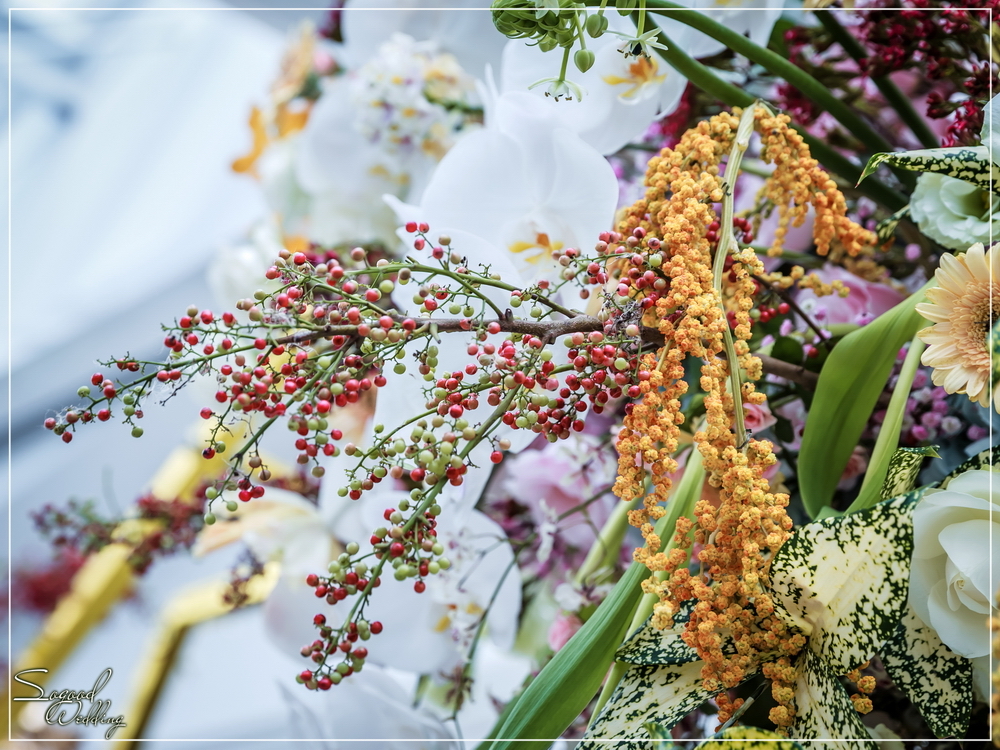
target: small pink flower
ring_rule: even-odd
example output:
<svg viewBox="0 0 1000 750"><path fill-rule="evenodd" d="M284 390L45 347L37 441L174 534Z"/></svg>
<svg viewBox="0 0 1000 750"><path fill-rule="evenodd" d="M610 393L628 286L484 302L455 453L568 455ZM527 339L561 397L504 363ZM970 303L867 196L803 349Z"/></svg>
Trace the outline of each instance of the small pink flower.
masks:
<svg viewBox="0 0 1000 750"><path fill-rule="evenodd" d="M503 489L511 497L528 507L537 526L551 522L550 515L559 516L582 504L600 491L606 489L613 483L618 464L609 450L600 447L600 441L591 435L573 434L569 439L546 445L541 450L527 450L505 461ZM606 492L600 499L588 505L585 510L572 513L560 521L557 528L558 536L566 543L578 549L587 550L596 538L595 528L600 530L617 501L611 492Z"/></svg>
<svg viewBox="0 0 1000 750"><path fill-rule="evenodd" d="M777 414L791 422L793 437L791 441L784 444L788 449L798 451L801 446L802 435L804 430L807 412L801 399L797 399L781 406L776 409Z"/></svg>
<svg viewBox="0 0 1000 750"><path fill-rule="evenodd" d="M757 434L775 424L777 420L766 404L761 405L749 404L744 404L744 418L746 428Z"/></svg>
<svg viewBox="0 0 1000 750"><path fill-rule="evenodd" d="M577 615L570 613L560 613L550 627L547 638L549 647L555 652L563 648L573 635L581 628L583 623Z"/></svg>
<svg viewBox="0 0 1000 750"><path fill-rule="evenodd" d="M838 484L838 488L842 490L847 490L854 486L859 476L866 472L868 465L868 450L861 446L856 446L850 457Z"/></svg>
<svg viewBox="0 0 1000 750"><path fill-rule="evenodd" d="M828 284L838 279L850 290L850 294L842 299L837 293L819 298L810 290L802 290L796 296L796 300L805 310L816 318L822 318L824 324L837 324L844 323L857 324L866 319L864 313L877 317L903 301L904 295L885 284L870 282L829 263L815 273L823 282Z"/></svg>

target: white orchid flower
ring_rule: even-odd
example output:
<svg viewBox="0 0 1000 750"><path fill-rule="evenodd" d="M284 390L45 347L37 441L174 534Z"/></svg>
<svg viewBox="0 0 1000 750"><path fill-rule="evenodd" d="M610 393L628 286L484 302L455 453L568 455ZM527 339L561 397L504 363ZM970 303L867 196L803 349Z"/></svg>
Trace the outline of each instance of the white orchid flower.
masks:
<svg viewBox="0 0 1000 750"><path fill-rule="evenodd" d="M712 19L743 35L749 36L750 40L759 46L766 47L773 28L781 14L784 5L783 0L677 0L678 4L700 11ZM691 57L700 58L712 56L726 49L726 45L682 23L672 20L668 11L664 14L649 14L646 18L652 18L666 33L677 44Z"/></svg>
<svg viewBox="0 0 1000 750"><path fill-rule="evenodd" d="M502 649L512 648L520 609L520 577L504 531L483 513L447 502L437 526L438 537L452 566L426 579L426 590L418 595L411 580L398 581L383 571L380 587L365 610L366 620L383 622L384 630L371 644L369 662L421 674L436 674L451 671L466 655L481 618L488 609L486 636ZM285 650L294 653L315 638L312 617L321 610L333 624L350 608L350 601L331 608L315 597L310 586L280 581L269 601L268 628ZM395 507L409 494L399 489L368 493L333 525L338 539L364 538L384 522L382 514L386 508ZM329 558L309 572L324 571Z"/></svg>
<svg viewBox="0 0 1000 750"><path fill-rule="evenodd" d="M585 73L573 70L567 74L583 89L584 97L568 101L558 101L546 96L542 87L532 89L532 93L543 101L561 125L574 132L603 155L614 153L630 142L641 138L654 120L672 113L681 99L688 80L655 56L626 56L620 49L623 40L614 30L634 32L636 28L613 12L608 16L611 30L596 40L588 40L588 45L595 55L594 65ZM545 52L520 40L510 40L504 49L501 76L501 91L526 91L537 81L559 69L561 49Z"/></svg>
<svg viewBox="0 0 1000 750"><path fill-rule="evenodd" d="M224 309L231 309L236 301L252 295L257 288L277 288L276 282L269 282L265 277L266 270L272 265L282 249L279 230L274 222L264 221L254 227L246 241L237 245L224 246L218 250L208 269L208 282L217 305ZM246 313L235 311L244 320Z"/></svg>
<svg viewBox="0 0 1000 750"><path fill-rule="evenodd" d="M469 268L486 266L508 284L522 290L544 280L556 280L561 269L552 254L560 249L591 246L612 224L618 193L617 180L608 162L576 134L562 126L545 103L529 93L511 92L502 95L484 97L488 102L486 128L466 136L443 158L426 189L420 205L409 205L387 195L401 223L409 221L428 222L432 239L448 234L454 249L464 257ZM424 378L410 371L400 375L386 369L387 385L380 389L374 422L391 428L425 412ZM467 347L472 339L454 335L445 337L438 346L438 373L460 371L468 362ZM488 477L490 443L482 442L469 457L479 469L466 474L464 497L474 504ZM537 436L533 431L500 426L495 437L510 439L513 452L523 449ZM416 316L420 311L410 298L410 289L420 284L427 275L414 273L412 286L402 286L394 301L402 312ZM510 306L510 295L506 291L486 288L485 294L500 311ZM409 251L409 255L435 266L428 249ZM442 277L436 280L443 286L458 283ZM478 412L468 412L469 423L475 423Z"/></svg>
<svg viewBox="0 0 1000 750"><path fill-rule="evenodd" d="M485 241L456 247L472 267L483 262L516 272L503 280L522 289L542 279L555 279L558 267L552 252L570 247L589 248L612 225L619 189L614 171L601 154L561 123L557 115L540 98L525 92L509 92L487 97L486 127L463 138L439 164L418 205L408 205L387 196L401 223L412 220L427 222L434 237L446 233L456 240L458 230Z"/></svg>
<svg viewBox="0 0 1000 750"><path fill-rule="evenodd" d="M453 54L465 70L477 77L482 77L487 66L498 64L505 39L494 27L491 14L481 0L436 0L431 8L422 0L352 0L342 12L343 51L346 61L353 66L361 65L371 56L373 49L396 33L404 33L417 39L436 42L443 51Z"/></svg>
<svg viewBox="0 0 1000 750"><path fill-rule="evenodd" d="M307 691L294 687L283 690L285 703L290 711L300 739L309 740L329 740L341 742L354 739L379 742L379 747L412 750L451 750L456 746L453 732L430 712L414 707L410 691L402 683L413 681L373 665L367 665L362 673L353 675L330 692Z"/></svg>

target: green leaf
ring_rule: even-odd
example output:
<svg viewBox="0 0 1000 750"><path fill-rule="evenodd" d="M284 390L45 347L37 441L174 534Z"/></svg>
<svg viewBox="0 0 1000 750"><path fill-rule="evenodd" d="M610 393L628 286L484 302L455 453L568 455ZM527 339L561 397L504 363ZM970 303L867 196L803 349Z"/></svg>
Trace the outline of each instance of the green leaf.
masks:
<svg viewBox="0 0 1000 750"><path fill-rule="evenodd" d="M670 730L666 729L661 725L652 722L648 722L642 726L652 739L651 746L653 750L673 750L678 747L673 740Z"/></svg>
<svg viewBox="0 0 1000 750"><path fill-rule="evenodd" d="M492 749L542 750L550 745L580 714L598 691L617 647L621 642L642 592L639 583L651 574L645 565L634 562L606 599L582 627L542 670L520 696L507 719L496 734L500 738L491 745Z"/></svg>
<svg viewBox="0 0 1000 750"><path fill-rule="evenodd" d="M906 447L897 449L890 459L886 476L880 491L881 499L889 499L907 493L915 488L918 475L925 457L930 456L940 458L935 445L925 447Z"/></svg>
<svg viewBox="0 0 1000 750"><path fill-rule="evenodd" d="M803 750L802 746L798 743L774 732L751 726L734 726L722 731L713 737L697 745L698 750Z"/></svg>
<svg viewBox="0 0 1000 750"><path fill-rule="evenodd" d="M807 649L800 660L800 672L795 688L796 715L789 732L791 737L804 740L827 740L822 743L810 743L810 747L821 747L825 750L878 750L844 688L833 671L818 657ZM861 742L840 742L836 740L865 740Z"/></svg>
<svg viewBox="0 0 1000 750"><path fill-rule="evenodd" d="M849 515L828 518L800 527L776 553L771 569L772 588L777 600L776 614L808 636L808 649L838 674L844 674L870 658L893 633L907 605L910 560L912 552L912 508L922 492L917 491Z"/></svg>
<svg viewBox="0 0 1000 750"><path fill-rule="evenodd" d="M892 214L878 223L875 229L878 243L881 245L891 240L900 221L909 216L910 208L908 204Z"/></svg>
<svg viewBox="0 0 1000 750"><path fill-rule="evenodd" d="M845 336L833 349L822 370L808 415L798 461L800 490L806 510L814 519L822 507L829 504L846 465L888 379L900 347L927 323L913 307L923 299L925 290L934 284L932 280L916 293L869 324Z"/></svg>
<svg viewBox="0 0 1000 750"><path fill-rule="evenodd" d="M932 732L939 738L964 737L968 728L973 701L972 664L970 660L953 652L941 642L936 632L921 621L912 608L908 607L892 638L886 643L881 653L881 659L890 677L918 709Z"/></svg>
<svg viewBox="0 0 1000 750"><path fill-rule="evenodd" d="M801 342L796 339L789 336L780 336L774 343L771 350L770 355L775 358L796 365L802 364L804 358L804 350Z"/></svg>
<svg viewBox="0 0 1000 750"><path fill-rule="evenodd" d="M676 630L659 630L651 624L652 616L622 645L615 655L615 660L635 665L682 665L699 659L697 652L685 643Z"/></svg>
<svg viewBox="0 0 1000 750"><path fill-rule="evenodd" d="M587 740L633 740L633 742L617 742L615 748L646 749L650 738L643 724L652 722L669 731L680 720L713 695L703 688L701 673L704 663L700 660L682 665L637 665L629 668L602 712L592 724L577 750L597 750L608 746L602 742L587 742Z"/></svg>
<svg viewBox="0 0 1000 750"><path fill-rule="evenodd" d="M958 147L935 149L926 149L902 152L889 152L877 153L871 157L862 173L859 183L874 172L882 164L917 172L924 172L940 174L972 183L984 190L1000 192L1000 169L991 161L988 149L984 146L977 147Z"/></svg>

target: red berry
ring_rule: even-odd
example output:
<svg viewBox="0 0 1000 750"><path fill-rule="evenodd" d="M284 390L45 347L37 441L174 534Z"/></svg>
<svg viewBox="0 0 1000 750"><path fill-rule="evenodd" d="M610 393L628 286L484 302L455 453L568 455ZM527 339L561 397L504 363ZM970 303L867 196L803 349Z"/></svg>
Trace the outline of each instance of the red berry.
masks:
<svg viewBox="0 0 1000 750"><path fill-rule="evenodd" d="M332 686L333 683L329 677L324 676L317 680L317 686L322 690L329 690Z"/></svg>
<svg viewBox="0 0 1000 750"><path fill-rule="evenodd" d="M398 557L404 554L405 548L402 543L397 541L391 544L389 549L391 557Z"/></svg>
<svg viewBox="0 0 1000 750"><path fill-rule="evenodd" d="M309 670L304 670L298 675L305 683L312 679L313 673Z"/></svg>
<svg viewBox="0 0 1000 750"><path fill-rule="evenodd" d="M490 458L491 462L495 464L499 464L503 460L503 456L502 452L498 451L492 451Z"/></svg>
<svg viewBox="0 0 1000 750"><path fill-rule="evenodd" d="M100 386L103 382L103 375L100 373L95 373L91 378L91 383L95 386Z"/></svg>
<svg viewBox="0 0 1000 750"><path fill-rule="evenodd" d="M426 584L422 581L418 581L414 583L414 589L416 593L423 593L426 589Z"/></svg>
<svg viewBox="0 0 1000 750"><path fill-rule="evenodd" d="M305 580L308 586L312 587L316 587L319 583L319 577L315 574L308 574Z"/></svg>
<svg viewBox="0 0 1000 750"><path fill-rule="evenodd" d="M373 634L377 634L381 633L383 629L383 624L379 621L375 621L370 624L370 630Z"/></svg>
<svg viewBox="0 0 1000 750"><path fill-rule="evenodd" d="M415 233L417 230L417 223L412 221L405 223L405 230L409 233Z"/></svg>
<svg viewBox="0 0 1000 750"><path fill-rule="evenodd" d="M209 419L213 415L213 411L208 407L204 407L200 412L200 416L204 419Z"/></svg>
<svg viewBox="0 0 1000 750"><path fill-rule="evenodd" d="M63 442L67 443L71 442L73 438L73 434L70 432L64 432L61 437L62 437Z"/></svg>

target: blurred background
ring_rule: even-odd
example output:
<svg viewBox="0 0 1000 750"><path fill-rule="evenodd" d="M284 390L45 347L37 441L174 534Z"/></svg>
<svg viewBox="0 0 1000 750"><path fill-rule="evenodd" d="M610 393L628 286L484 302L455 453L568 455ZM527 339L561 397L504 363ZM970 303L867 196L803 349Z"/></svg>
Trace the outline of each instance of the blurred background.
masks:
<svg viewBox="0 0 1000 750"><path fill-rule="evenodd" d="M266 210L256 183L231 171L230 162L250 147L250 106L264 98L289 39L306 19L322 25L326 9L264 10L264 0L229 5L198 0L199 10L181 9L191 3L126 2L113 9L69 2L49 10L30 2L9 8L9 57L3 56L11 94L2 104L10 181L1 185L11 211L2 218L9 241L9 285L2 288L9 317L0 351L6 398L0 403L8 428L4 467L9 525L7 575L14 578L8 660L16 658L37 634L47 596L65 586L66 572L52 567L52 548L35 532L30 514L47 504L90 499L106 518L133 503L182 436L196 426L199 397L186 392L165 407L150 410L140 442L123 429L83 430L70 448L42 427L43 419L75 400L75 391L100 369L93 359L123 353L151 360L162 350L159 322L177 317L189 304L213 305L204 270L220 246L237 242ZM187 641L145 736L170 738L297 737L287 693L297 662L265 644L261 620L242 612L196 629ZM100 671L110 666L115 674L100 696L112 699L112 714L125 709L139 659L148 648L162 605L190 581L226 577L237 553L226 550L201 560L183 554L154 567L130 600L116 607L105 623L88 635L50 682L49 688L90 689ZM76 736L102 738L105 727L71 728ZM46 730L40 716L26 712L23 724Z"/></svg>

